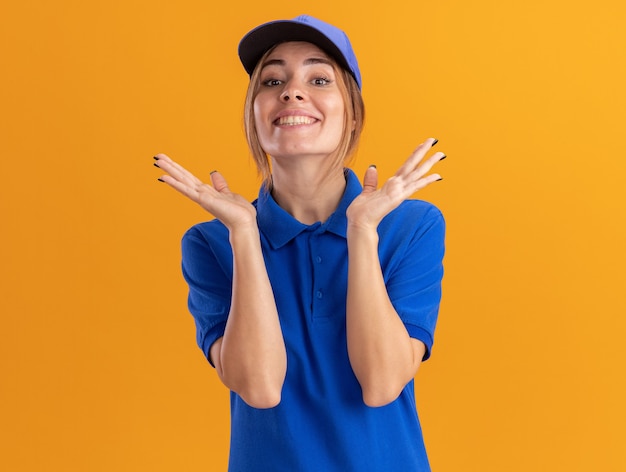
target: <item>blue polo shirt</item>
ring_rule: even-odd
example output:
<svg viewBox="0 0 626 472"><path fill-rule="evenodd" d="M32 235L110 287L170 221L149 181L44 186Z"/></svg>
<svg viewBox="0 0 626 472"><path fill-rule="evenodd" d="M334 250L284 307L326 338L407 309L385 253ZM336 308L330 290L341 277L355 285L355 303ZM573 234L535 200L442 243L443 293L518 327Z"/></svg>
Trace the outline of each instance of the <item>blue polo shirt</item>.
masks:
<svg viewBox="0 0 626 472"><path fill-rule="evenodd" d="M231 392L231 438L229 472L268 472L429 471L429 467L415 404L413 380L408 384L396 400L384 407L372 408L364 405L360 387L348 360L345 323L348 261L346 234L347 229L346 208L363 189L353 171L346 170L346 189L337 209L325 222L306 225L299 222L279 206L268 192L261 190L255 204L263 254L276 302L287 353L287 371L280 404L272 409L256 409L248 405L235 393ZM441 294L445 227L443 217L437 208L423 201L407 200L383 219L379 226L379 256L386 286L391 300L411 337L421 340L427 347L425 358L430 355ZM188 307L196 322L198 344L208 359L210 345L223 335L230 306L233 266L227 228L217 219L193 226L182 239L182 267L189 289Z"/></svg>

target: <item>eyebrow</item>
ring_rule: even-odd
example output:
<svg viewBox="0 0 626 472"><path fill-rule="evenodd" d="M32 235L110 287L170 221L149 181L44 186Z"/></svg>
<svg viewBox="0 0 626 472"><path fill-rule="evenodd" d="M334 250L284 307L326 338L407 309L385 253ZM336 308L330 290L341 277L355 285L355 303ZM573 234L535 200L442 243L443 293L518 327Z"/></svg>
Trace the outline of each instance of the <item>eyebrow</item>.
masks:
<svg viewBox="0 0 626 472"><path fill-rule="evenodd" d="M313 57L307 59L303 61L303 65L326 64L332 66L332 62L328 59L320 57ZM286 65L286 61L282 59L272 59L265 62L262 66L262 68L273 65L284 66Z"/></svg>

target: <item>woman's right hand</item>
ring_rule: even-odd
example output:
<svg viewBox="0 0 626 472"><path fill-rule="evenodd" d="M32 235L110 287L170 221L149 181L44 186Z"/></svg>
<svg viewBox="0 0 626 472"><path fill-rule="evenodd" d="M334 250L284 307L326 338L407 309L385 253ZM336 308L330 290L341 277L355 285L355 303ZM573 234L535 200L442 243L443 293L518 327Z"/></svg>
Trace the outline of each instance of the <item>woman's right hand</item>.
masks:
<svg viewBox="0 0 626 472"><path fill-rule="evenodd" d="M219 172L215 171L210 174L211 185L203 182L164 154L156 154L154 165L167 173L158 179L169 185L198 204L217 218L231 231L236 228L242 227L256 226L256 210L252 204L243 197L230 191L225 179Z"/></svg>

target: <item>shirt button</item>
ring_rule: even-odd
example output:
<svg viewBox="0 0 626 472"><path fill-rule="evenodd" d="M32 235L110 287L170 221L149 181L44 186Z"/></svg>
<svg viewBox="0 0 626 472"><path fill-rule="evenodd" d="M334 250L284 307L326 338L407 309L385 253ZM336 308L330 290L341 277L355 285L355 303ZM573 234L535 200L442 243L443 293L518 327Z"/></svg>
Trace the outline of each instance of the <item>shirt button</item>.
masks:
<svg viewBox="0 0 626 472"><path fill-rule="evenodd" d="M317 256L315 260L316 260L317 263L321 263L322 262L322 258L319 256Z"/></svg>
<svg viewBox="0 0 626 472"><path fill-rule="evenodd" d="M321 291L317 291L316 295L318 299L320 299L324 296L323 295Z"/></svg>

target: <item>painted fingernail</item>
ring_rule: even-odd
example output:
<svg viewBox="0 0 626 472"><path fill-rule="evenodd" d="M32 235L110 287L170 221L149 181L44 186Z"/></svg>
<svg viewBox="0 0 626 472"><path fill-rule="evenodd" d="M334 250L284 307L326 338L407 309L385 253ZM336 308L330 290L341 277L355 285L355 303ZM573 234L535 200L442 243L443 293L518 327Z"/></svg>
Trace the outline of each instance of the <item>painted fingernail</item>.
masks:
<svg viewBox="0 0 626 472"><path fill-rule="evenodd" d="M159 157L157 156L153 156L154 161L155 160L159 160Z"/></svg>
<svg viewBox="0 0 626 472"><path fill-rule="evenodd" d="M435 181L441 181L444 179L440 177L440 178Z"/></svg>
<svg viewBox="0 0 626 472"><path fill-rule="evenodd" d="M374 164L372 164L368 167L376 169L376 165Z"/></svg>
<svg viewBox="0 0 626 472"><path fill-rule="evenodd" d="M210 176L211 175L217 172L217 170L214 170L210 172Z"/></svg>
<svg viewBox="0 0 626 472"><path fill-rule="evenodd" d="M431 147L435 146L438 142L438 139L434 139L433 144L432 142Z"/></svg>
<svg viewBox="0 0 626 472"><path fill-rule="evenodd" d="M440 161L446 159L447 155L444 154L440 159Z"/></svg>
<svg viewBox="0 0 626 472"><path fill-rule="evenodd" d="M158 168L160 168L156 162L153 164L153 165Z"/></svg>
<svg viewBox="0 0 626 472"><path fill-rule="evenodd" d="M157 180L161 182L165 182L163 179L159 178Z"/></svg>

